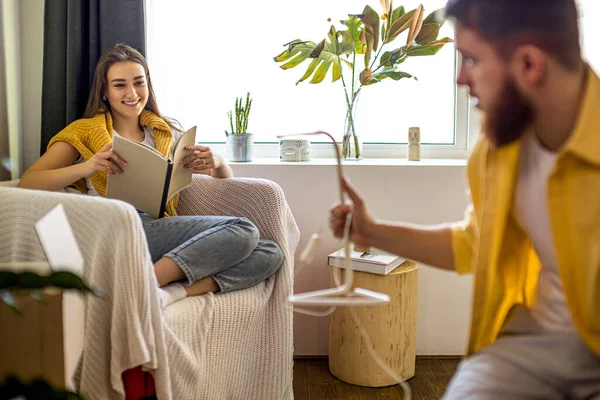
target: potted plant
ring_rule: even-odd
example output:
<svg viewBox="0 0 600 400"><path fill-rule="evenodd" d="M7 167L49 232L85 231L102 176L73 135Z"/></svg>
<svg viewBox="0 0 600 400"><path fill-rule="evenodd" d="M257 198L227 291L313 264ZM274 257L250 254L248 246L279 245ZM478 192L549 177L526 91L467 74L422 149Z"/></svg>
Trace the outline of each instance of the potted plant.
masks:
<svg viewBox="0 0 600 400"><path fill-rule="evenodd" d="M247 93L245 100L236 97L234 110L228 112L228 116L230 125L231 132L225 131L227 139L227 153L229 161L241 161L243 162L252 161L253 149L254 135L247 132L247 129L252 100L249 93Z"/></svg>
<svg viewBox="0 0 600 400"><path fill-rule="evenodd" d="M296 39L286 44L287 49L273 58L277 62L283 62L281 69L294 68L310 58L311 61L303 76L297 81L296 85L310 78L309 83L316 84L322 82L331 68L333 82L341 80L345 95L346 109L346 121L342 145L342 156L347 159L358 159L362 157L359 136L355 129L354 119L358 97L363 87L376 84L386 79L396 81L406 78L413 78L412 74L400 70L399 66L410 57L435 55L446 44L453 41L449 38L438 39L441 24L436 21L437 9L424 19L424 9L422 5L413 10L406 12L403 6L394 8L391 0L380 0L384 10L381 16L368 4L361 14L350 14L347 20L340 21L346 30L339 31L332 25L326 38L318 43ZM383 51L384 46L392 44L404 31L408 31L406 42L395 48ZM362 65L358 66L357 55L362 56ZM344 72L351 76L344 78Z"/></svg>
<svg viewBox="0 0 600 400"><path fill-rule="evenodd" d="M45 305L43 289L57 290L75 289L83 294L90 293L97 296L101 296L99 292L87 286L83 280L73 273L65 271L53 272L45 276L30 271L18 272L0 270L0 307L2 303L9 307L16 314L23 317L23 313L19 305L16 294L28 295L41 304ZM82 395L68 390L55 387L42 378L34 379L30 382L24 382L15 376L6 376L0 382L0 393L7 398L34 399L50 399L81 400L85 399ZM8 326L3 329L10 329Z"/></svg>

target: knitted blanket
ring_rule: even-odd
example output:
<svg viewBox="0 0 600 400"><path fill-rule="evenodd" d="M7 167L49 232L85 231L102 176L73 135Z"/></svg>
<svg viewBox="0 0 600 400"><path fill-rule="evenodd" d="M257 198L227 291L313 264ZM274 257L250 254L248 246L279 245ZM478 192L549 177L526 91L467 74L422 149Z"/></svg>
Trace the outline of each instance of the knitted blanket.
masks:
<svg viewBox="0 0 600 400"><path fill-rule="evenodd" d="M121 377L123 371L140 365L154 375L158 399L292 399L293 336L292 327L292 312L286 301L293 288L293 255L299 241L299 231L279 186L267 180L238 178L220 179L196 175L192 186L181 193L178 214L227 215L245 216L256 223L263 238L276 241L284 252L284 263L280 271L264 282L251 288L221 295L209 295L185 299L170 306L161 312L153 269L142 226L134 207L119 201L73 194L47 192L0 187L0 209L3 219L0 229L0 262L17 261L37 261L46 259L34 231L34 223L58 203L63 204L84 257L85 267L83 279L106 294L101 298L85 296L85 342L78 373L75 378L76 387L90 399L124 399L124 392Z"/></svg>

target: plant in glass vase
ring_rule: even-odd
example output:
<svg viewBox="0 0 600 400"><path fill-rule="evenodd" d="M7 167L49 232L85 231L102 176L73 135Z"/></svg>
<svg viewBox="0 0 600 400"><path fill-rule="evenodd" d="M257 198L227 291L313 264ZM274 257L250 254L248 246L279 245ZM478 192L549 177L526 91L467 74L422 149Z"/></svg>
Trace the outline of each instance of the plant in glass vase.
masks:
<svg viewBox="0 0 600 400"><path fill-rule="evenodd" d="M311 61L302 77L297 81L296 85L310 78L309 83L316 84L322 82L331 68L332 72L332 83L341 80L344 91L346 106L346 120L342 145L342 156L347 159L360 159L362 155L359 137L355 128L355 118L357 99L363 87L378 83L388 78L394 81L398 81L404 78L413 78L412 74L400 70L399 66L410 57L435 55L446 44L453 41L449 38L438 39L441 24L437 22L436 15L441 10L436 10L424 19L424 8L420 4L416 9L406 12L403 6L394 8L391 0L380 0L383 10L381 17L371 6L367 5L361 14L350 14L347 20L340 21L344 27L340 32L332 25L326 38L318 43L296 39L286 44L286 50L273 58L277 62L283 62L281 69L292 69L310 58ZM406 43L397 48L383 51L384 46L391 45L404 31L408 31ZM362 56L363 63L359 68L356 55ZM350 74L350 83L344 76L344 71Z"/></svg>

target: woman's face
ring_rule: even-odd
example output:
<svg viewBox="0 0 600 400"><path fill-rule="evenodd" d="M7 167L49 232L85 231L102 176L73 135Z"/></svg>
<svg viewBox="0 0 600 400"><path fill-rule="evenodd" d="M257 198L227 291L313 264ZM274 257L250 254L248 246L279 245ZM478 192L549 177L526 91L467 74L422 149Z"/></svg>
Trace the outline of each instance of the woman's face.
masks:
<svg viewBox="0 0 600 400"><path fill-rule="evenodd" d="M149 93L147 84L145 71L142 65L132 61L124 61L113 64L107 71L107 86L105 95L110 105L112 114L125 118L138 117L144 108L147 102Z"/></svg>

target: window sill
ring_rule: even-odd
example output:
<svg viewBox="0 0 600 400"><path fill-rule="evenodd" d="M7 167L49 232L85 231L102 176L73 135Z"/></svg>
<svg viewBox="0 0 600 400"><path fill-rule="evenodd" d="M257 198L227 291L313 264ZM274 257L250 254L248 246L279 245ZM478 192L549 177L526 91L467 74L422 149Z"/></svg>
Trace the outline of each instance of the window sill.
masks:
<svg viewBox="0 0 600 400"><path fill-rule="evenodd" d="M400 158L367 158L356 161L342 161L343 167L366 166L391 166L414 167L464 167L468 164L466 159L439 159L435 158L427 159L422 159L419 161L410 161ZM251 162L237 162L229 161L229 164L233 166L241 165L254 166L271 166L275 165L284 167L293 166L322 166L337 165L336 159L332 158L316 158L309 161L292 162L288 161L282 161L277 158L255 158Z"/></svg>

